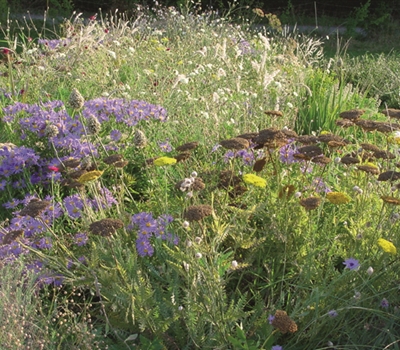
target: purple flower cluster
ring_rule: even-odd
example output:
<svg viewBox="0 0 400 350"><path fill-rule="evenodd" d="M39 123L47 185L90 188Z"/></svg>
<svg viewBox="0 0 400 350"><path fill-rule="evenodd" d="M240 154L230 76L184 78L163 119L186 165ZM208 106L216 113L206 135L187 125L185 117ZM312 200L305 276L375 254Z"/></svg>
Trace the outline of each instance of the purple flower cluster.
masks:
<svg viewBox="0 0 400 350"><path fill-rule="evenodd" d="M129 126L135 126L140 120L159 120L163 122L167 121L167 113L165 109L158 105L150 104L144 101L133 100L129 101L122 99L117 99L109 100L105 98L98 98L90 101L86 101L82 113L84 117L88 118L93 115L101 122L104 122L109 120L111 116L115 117L115 122L122 122Z"/></svg>
<svg viewBox="0 0 400 350"><path fill-rule="evenodd" d="M151 238L153 237L167 241L171 242L176 245L177 245L179 241L178 237L172 234L167 232L167 227L173 220L172 216L166 215L162 215L156 219L155 219L151 213L142 212L132 216L130 225L128 227L129 230L137 230L138 234L138 237L136 241L136 246L138 254L143 257L146 256L152 256L154 252L154 248L151 243Z"/></svg>
<svg viewBox="0 0 400 350"><path fill-rule="evenodd" d="M235 152L231 151L227 151L224 155L224 162L227 163L231 159L237 158L242 159L244 165L251 166L254 164L255 158L254 153L250 150L251 151L245 150L240 150Z"/></svg>
<svg viewBox="0 0 400 350"><path fill-rule="evenodd" d="M37 43L46 47L51 50L54 50L60 47L65 47L69 45L71 41L71 39L67 39L52 39L51 40L45 39L39 39Z"/></svg>

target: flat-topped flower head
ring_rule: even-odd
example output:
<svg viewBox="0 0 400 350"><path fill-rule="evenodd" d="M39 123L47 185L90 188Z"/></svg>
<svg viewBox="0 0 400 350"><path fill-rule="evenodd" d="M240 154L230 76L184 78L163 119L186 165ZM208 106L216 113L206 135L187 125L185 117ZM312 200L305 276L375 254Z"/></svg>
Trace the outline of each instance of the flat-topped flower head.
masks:
<svg viewBox="0 0 400 350"><path fill-rule="evenodd" d="M346 193L340 192L328 192L326 196L327 199L330 203L338 205L343 204L349 203L351 199Z"/></svg>
<svg viewBox="0 0 400 350"><path fill-rule="evenodd" d="M244 175L243 176L243 180L245 183L253 185L257 187L265 188L267 184L267 182L265 179L253 174L246 174Z"/></svg>
<svg viewBox="0 0 400 350"><path fill-rule="evenodd" d="M177 161L177 159L168 157L159 157L153 161L153 164L157 166L162 166L175 164Z"/></svg>
<svg viewBox="0 0 400 350"><path fill-rule="evenodd" d="M103 173L103 171L95 170L91 171L90 171L83 174L77 179L78 182L83 184L88 182L93 181L99 178Z"/></svg>
<svg viewBox="0 0 400 350"><path fill-rule="evenodd" d="M394 244L391 242L385 239L381 238L379 238L377 242L378 244L385 252L395 255L397 254L397 250Z"/></svg>

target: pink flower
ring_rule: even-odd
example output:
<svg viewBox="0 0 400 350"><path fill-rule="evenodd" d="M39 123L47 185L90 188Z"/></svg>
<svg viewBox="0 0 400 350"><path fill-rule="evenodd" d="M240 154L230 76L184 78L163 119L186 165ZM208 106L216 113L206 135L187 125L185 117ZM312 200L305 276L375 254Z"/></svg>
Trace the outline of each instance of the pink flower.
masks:
<svg viewBox="0 0 400 350"><path fill-rule="evenodd" d="M54 166L48 166L48 169L55 172L59 172L60 169L58 167Z"/></svg>

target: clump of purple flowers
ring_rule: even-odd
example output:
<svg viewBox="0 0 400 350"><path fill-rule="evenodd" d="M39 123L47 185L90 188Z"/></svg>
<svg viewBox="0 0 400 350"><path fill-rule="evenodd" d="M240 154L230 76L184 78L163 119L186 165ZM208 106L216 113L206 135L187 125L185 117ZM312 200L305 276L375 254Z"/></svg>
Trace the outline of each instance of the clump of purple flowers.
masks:
<svg viewBox="0 0 400 350"><path fill-rule="evenodd" d="M162 215L156 219L155 219L151 213L142 212L132 216L130 225L128 227L129 230L136 230L138 234L136 242L136 248L139 256L152 256L154 252L154 248L151 242L151 238L161 239L172 243L175 245L177 245L179 241L178 237L171 233L167 232L167 227L173 220L172 216L168 215Z"/></svg>

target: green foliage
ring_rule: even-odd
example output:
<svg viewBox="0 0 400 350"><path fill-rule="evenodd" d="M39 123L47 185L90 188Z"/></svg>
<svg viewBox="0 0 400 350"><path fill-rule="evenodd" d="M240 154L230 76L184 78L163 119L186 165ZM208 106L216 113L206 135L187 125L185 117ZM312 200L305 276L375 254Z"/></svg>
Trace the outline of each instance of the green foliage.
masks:
<svg viewBox="0 0 400 350"><path fill-rule="evenodd" d="M20 111L12 121L7 110L3 110L1 126L3 144L0 168L15 158L19 145L31 148L42 162L6 177L1 172L1 204L6 204L0 236L3 257L2 310L10 309L13 319L1 325L13 336L11 346L23 347L30 342L9 326L21 322L20 306L30 325L39 325L32 337L50 348L109 349L269 349L279 343L286 349L322 349L331 341L336 348L383 348L395 343L394 335L399 323L398 271L400 266L396 255L381 248L376 241L382 237L399 247L398 187L394 181L377 181L377 171L391 171L396 176L398 134L362 131L356 124L341 130L334 124L342 110L358 108L367 110L362 119L384 122L386 127L397 127L378 111L378 99L373 97L373 78L362 74L364 62L371 66L391 62L384 67L374 67L382 73L395 70L395 56L376 59L371 55L354 62L360 75L351 70L348 57L337 55L338 66L323 57L323 40L291 33L254 33L210 14L161 8L157 14L139 11L134 19L115 14L88 20L78 15L64 21L51 35L61 40L47 45L28 40L26 32L5 39L14 52L2 66L3 73L11 69L11 75L0 75L6 94L0 101L1 106L39 108L58 98L65 104L53 109L47 106L34 126L24 129L30 113ZM351 141L337 149L320 138L317 143L327 160L325 165L316 163L323 157L298 155L303 145L290 128L301 134L326 135L326 130ZM64 118L75 128L82 124L82 132L62 149L52 143L61 141L44 133L50 121L65 132ZM86 140L93 144L88 158L75 154L79 164L74 169L64 168L73 146ZM138 120L133 119L142 107L138 99L167 109L167 121L152 120L153 110ZM84 165L94 177L71 189L60 180L70 179ZM271 318L280 309L299 330L285 333ZM48 200L45 216L21 212L34 196L33 207L39 198ZM94 109L72 107L68 101L72 89L77 88L87 104L95 99ZM26 267L37 266L37 259L46 265L22 286L18 282ZM245 136L257 147L248 147L245 140L236 140L244 149L227 150L230 137ZM341 192L351 200L343 204L331 203L325 191ZM255 174L265 180L265 188L244 182L243 174ZM39 168L52 180L38 184L29 177ZM171 214L173 220L165 228L147 217L151 214L153 218ZM64 200L70 196L82 198L82 207L76 205L70 213ZM152 161L162 156L180 160L160 167ZM188 214L189 206L201 206L197 214L207 215L200 220ZM311 209L303 204L308 197L319 197L318 205ZM358 169L368 161L377 165L372 174ZM352 257L360 263L359 269L351 269L342 264ZM118 167L104 158L113 155L127 161ZM147 238L153 250L141 250L140 240ZM120 106L117 101L135 101L133 110ZM359 164L345 164L342 158L350 154ZM145 134L148 141L138 144L137 130ZM77 241L76 233L87 233L88 242ZM107 103L112 105L105 116L98 111ZM278 139L261 141L264 134L278 135ZM375 144L381 151L368 151L366 143ZM36 281L54 284L37 290ZM97 117L99 124L94 132L88 130ZM44 248L41 239L52 239L52 245ZM197 146L183 154L182 145ZM115 199L113 204L105 205L107 195ZM144 223L133 222L141 212ZM117 118L130 116L128 125ZM111 135L112 131L120 131L120 140ZM53 209L59 206L63 211L58 217ZM23 266L9 265L14 259ZM60 169L49 172L55 163ZM40 224L40 232L31 232ZM9 341L3 333L2 343Z"/></svg>

